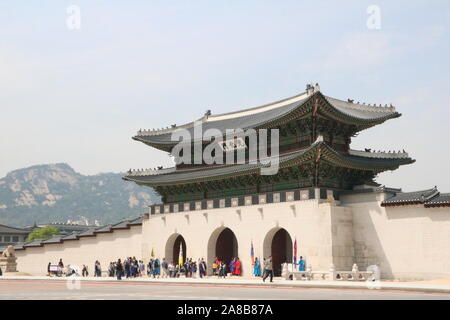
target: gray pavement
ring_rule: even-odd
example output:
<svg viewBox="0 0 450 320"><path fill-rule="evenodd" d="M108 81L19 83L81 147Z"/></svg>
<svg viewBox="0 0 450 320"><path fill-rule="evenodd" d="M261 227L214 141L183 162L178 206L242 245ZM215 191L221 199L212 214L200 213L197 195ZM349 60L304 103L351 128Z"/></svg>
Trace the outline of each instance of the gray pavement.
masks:
<svg viewBox="0 0 450 320"><path fill-rule="evenodd" d="M0 282L0 299L33 299L57 300L78 299L101 300L105 299L160 300L202 300L206 299L217 300L264 300L268 299L297 300L329 299L357 300L366 299L370 300L389 299L426 300L431 299L450 300L450 293L415 292L411 291L349 288L311 288L296 286L281 286L223 283L192 283L169 281L164 282L148 281L116 281L109 278L101 278L101 281L86 279L79 281L68 281L64 278L55 280L46 278L40 279L8 279L2 278Z"/></svg>

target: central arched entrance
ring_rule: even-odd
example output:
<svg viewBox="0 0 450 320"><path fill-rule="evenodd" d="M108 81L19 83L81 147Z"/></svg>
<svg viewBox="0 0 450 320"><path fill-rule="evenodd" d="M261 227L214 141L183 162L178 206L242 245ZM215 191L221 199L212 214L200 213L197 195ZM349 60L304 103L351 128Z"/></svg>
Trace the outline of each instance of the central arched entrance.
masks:
<svg viewBox="0 0 450 320"><path fill-rule="evenodd" d="M234 257L238 257L238 242L236 237L234 233L231 229L224 227L220 227L212 233L208 242L208 269L211 273L212 268L212 264L217 257L228 264Z"/></svg>
<svg viewBox="0 0 450 320"><path fill-rule="evenodd" d="M274 276L281 276L282 271L281 269L281 265L286 262L291 264L293 260L293 244L292 239L288 232L283 228L276 227L269 231L264 240L264 257L266 258L272 255L272 262L273 266Z"/></svg>
<svg viewBox="0 0 450 320"><path fill-rule="evenodd" d="M237 239L235 235L232 230L226 227L220 234L216 242L216 252L215 256L221 260L228 264L233 258L237 257L238 253L238 248Z"/></svg>
<svg viewBox="0 0 450 320"><path fill-rule="evenodd" d="M173 261L176 265L179 261L180 247L180 244L182 249L183 255L182 253L183 261L186 261L187 253L187 249L186 242L183 236L179 234L172 234L174 235L170 236L166 244L165 255L166 259L169 263Z"/></svg>

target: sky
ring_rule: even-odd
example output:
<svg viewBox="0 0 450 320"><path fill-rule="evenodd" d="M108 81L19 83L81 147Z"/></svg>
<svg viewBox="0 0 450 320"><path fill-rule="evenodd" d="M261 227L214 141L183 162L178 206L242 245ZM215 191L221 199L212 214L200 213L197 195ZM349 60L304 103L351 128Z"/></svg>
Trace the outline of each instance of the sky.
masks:
<svg viewBox="0 0 450 320"><path fill-rule="evenodd" d="M81 173L123 172L131 168L149 168L172 165L168 155L131 139L139 129L158 128L197 120L208 109L217 114L265 104L303 92L307 83L319 83L323 93L332 97L385 105L392 103L403 116L360 133L352 142L353 149L406 150L417 162L378 176L379 183L409 191L437 187L444 192L450 192L450 150L449 146L450 92L450 5L449 1L282 1L247 0L211 1L91 1L0 1L0 178L15 169L39 164L65 162Z"/></svg>

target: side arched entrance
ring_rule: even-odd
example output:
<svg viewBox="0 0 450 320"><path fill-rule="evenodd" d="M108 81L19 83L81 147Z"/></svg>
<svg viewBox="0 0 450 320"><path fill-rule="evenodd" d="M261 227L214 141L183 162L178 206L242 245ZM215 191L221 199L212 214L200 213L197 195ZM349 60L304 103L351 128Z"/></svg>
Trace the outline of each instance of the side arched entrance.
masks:
<svg viewBox="0 0 450 320"><path fill-rule="evenodd" d="M263 246L263 250L264 258L269 258L267 257L272 256L272 262L273 266L274 276L281 276L281 265L286 262L288 263L292 263L293 257L293 244L292 239L286 229L277 227L270 230L267 234L264 240Z"/></svg>

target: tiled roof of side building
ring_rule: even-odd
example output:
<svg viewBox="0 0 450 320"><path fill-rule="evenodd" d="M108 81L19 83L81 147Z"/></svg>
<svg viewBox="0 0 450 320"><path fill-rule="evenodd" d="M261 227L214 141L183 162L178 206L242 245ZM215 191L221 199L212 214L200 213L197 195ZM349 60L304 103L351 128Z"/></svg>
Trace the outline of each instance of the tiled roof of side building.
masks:
<svg viewBox="0 0 450 320"><path fill-rule="evenodd" d="M26 243L25 242L23 246L26 247L38 247L43 245L42 242L46 239L36 239L30 242Z"/></svg>
<svg viewBox="0 0 450 320"><path fill-rule="evenodd" d="M139 216L138 218L133 219L129 221L129 225L131 226L138 225L142 225L143 220L143 216Z"/></svg>
<svg viewBox="0 0 450 320"><path fill-rule="evenodd" d="M130 221L126 219L122 221L120 221L120 222L113 225L112 228L113 229L128 229L129 227L129 225Z"/></svg>
<svg viewBox="0 0 450 320"><path fill-rule="evenodd" d="M450 206L450 193L442 193L437 196L429 200L425 203L425 207L445 207Z"/></svg>
<svg viewBox="0 0 450 320"><path fill-rule="evenodd" d="M19 234L27 234L31 232L31 230L19 228L7 226L5 225L1 225L0 223L0 233L4 233Z"/></svg>
<svg viewBox="0 0 450 320"><path fill-rule="evenodd" d="M59 243L63 242L62 241L62 237L63 239L64 235L55 235L47 239L42 241L42 244Z"/></svg>
<svg viewBox="0 0 450 320"><path fill-rule="evenodd" d="M296 96L262 106L229 113L214 115L206 115L196 122L201 123L203 132L209 129L218 129L224 134L227 129L243 129L256 128L272 122L278 119L283 119L293 111L303 107L315 97L320 97L324 99L334 114L345 118L349 121L354 121L362 123L373 122L380 123L388 119L400 116L393 106L379 107L345 101L325 96L318 90L314 93L310 93L304 92ZM189 131L193 137L195 121L181 126L174 126L170 128L157 130L140 130L134 139L145 143L158 144L173 144L178 142L171 139L172 133L179 129L184 129Z"/></svg>
<svg viewBox="0 0 450 320"><path fill-rule="evenodd" d="M436 187L430 189L418 191L410 192L401 192L397 193L393 196L391 198L387 199L380 204L383 206L391 206L411 204L422 204L427 202L440 194Z"/></svg>
<svg viewBox="0 0 450 320"><path fill-rule="evenodd" d="M63 242L64 241L69 240L78 240L78 238L79 232L74 231L74 232L71 233L62 237Z"/></svg>
<svg viewBox="0 0 450 320"><path fill-rule="evenodd" d="M346 167L357 169L377 170L381 172L385 170L398 168L398 166L414 162L414 160L408 157L394 157L388 154L376 156L370 152L360 152L357 154L343 155L338 153L332 149L324 142L316 142L308 148L287 153L279 156L279 162L281 168L302 163L302 161L309 161L312 152L320 149L324 156L334 162ZM187 169L174 171L169 171L163 174L146 174L146 172L132 172L123 178L126 180L155 185L160 184L172 184L197 180L219 180L226 176L239 173L244 174L255 171L270 164L265 165L258 161L258 163L253 163L226 165L220 165L204 168Z"/></svg>
<svg viewBox="0 0 450 320"><path fill-rule="evenodd" d="M95 236L95 228L89 228L88 230L81 232L80 232L76 235L79 237L86 237Z"/></svg>
<svg viewBox="0 0 450 320"><path fill-rule="evenodd" d="M110 223L109 225L103 226L95 229L95 233L105 233L112 232L112 226Z"/></svg>

